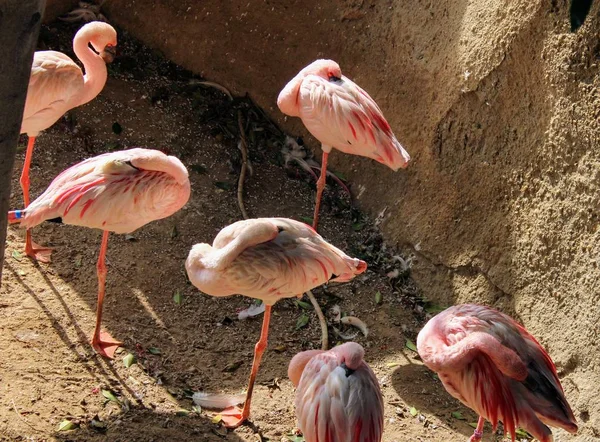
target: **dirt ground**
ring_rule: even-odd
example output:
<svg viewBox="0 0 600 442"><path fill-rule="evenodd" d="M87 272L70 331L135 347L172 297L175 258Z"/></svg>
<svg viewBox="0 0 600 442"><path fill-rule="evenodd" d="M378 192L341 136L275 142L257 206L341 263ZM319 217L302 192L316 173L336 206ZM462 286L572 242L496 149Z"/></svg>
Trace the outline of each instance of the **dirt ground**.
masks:
<svg viewBox="0 0 600 442"><path fill-rule="evenodd" d="M242 296L217 300L199 293L186 279L183 263L192 244L211 241L220 228L240 218L235 192L240 155L237 145L236 113L239 108L247 121L253 174L246 180L246 208L252 216L284 216L299 219L313 213L314 181L297 166L284 167L280 153L283 136L247 99L228 100L222 92L197 85L197 79L138 43L121 30L118 59L110 66L109 81L97 100L73 111L38 138L32 165L32 196L39 195L55 175L69 165L101 152L136 146L156 147L181 158L190 170L193 193L189 203L173 217L147 225L129 237L113 235L109 239L107 297L104 313L104 328L126 343L113 362L97 357L88 343L94 324L97 281L95 270L101 232L47 222L34 230L34 240L55 249L51 264L35 264L21 254L24 232L12 226L9 231L0 304L0 440L42 441L47 440L79 441L284 440L295 431L293 389L286 375L288 362L299 350L319 347L320 332L314 312L286 299L275 306L268 348L258 379L250 424L231 432L212 422L213 412L192 410L191 391L239 393L244 390L262 318L238 321L236 311L252 303ZM424 318L437 307L422 301L406 267L391 248L387 248L374 222L352 207L342 189L331 182L326 194L320 232L337 246L370 262L368 272L351 283L314 290L326 313L335 305L368 323L369 335L355 338L366 348L367 358L381 382L386 404L385 441L465 441L477 417L450 398L405 342L414 340ZM58 49L72 56L68 43L77 26L54 23L42 29L40 47ZM22 199L18 179L26 140L23 136L13 181L12 207L21 207ZM297 320L305 313L310 319L307 327L296 329ZM137 362L126 368L122 359L132 353ZM77 428L64 431L58 429L67 419ZM117 401L107 400L102 390L112 392ZM382 303L376 304L376 292L381 292ZM399 270L393 279L386 274Z"/></svg>

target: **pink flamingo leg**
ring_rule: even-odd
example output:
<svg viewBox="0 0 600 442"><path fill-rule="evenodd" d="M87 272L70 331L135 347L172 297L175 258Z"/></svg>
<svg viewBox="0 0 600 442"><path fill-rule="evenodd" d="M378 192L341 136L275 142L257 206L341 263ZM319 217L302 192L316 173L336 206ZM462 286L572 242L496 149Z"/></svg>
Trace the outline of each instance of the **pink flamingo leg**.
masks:
<svg viewBox="0 0 600 442"><path fill-rule="evenodd" d="M478 422L477 427L474 432L473 436L471 436L468 442L480 442L483 436L483 431L485 420L484 418L480 416Z"/></svg>
<svg viewBox="0 0 600 442"><path fill-rule="evenodd" d="M101 332L101 326L103 307L103 302L105 294L105 284L107 271L105 261L109 232L104 230L103 234L101 247L97 264L98 290L97 313L96 325L91 343L97 353L110 359L114 359L115 350L122 345L122 342L115 340L107 332Z"/></svg>
<svg viewBox="0 0 600 442"><path fill-rule="evenodd" d="M316 204L313 219L313 229L317 230L319 215L320 206L322 194L326 184L327 168L328 152L323 151L321 170L320 176L317 182L317 187Z"/></svg>
<svg viewBox="0 0 600 442"><path fill-rule="evenodd" d="M30 202L29 197L29 190L30 184L29 171L36 137L29 137L23 168L20 180L21 187L23 192L24 200L24 207L27 208ZM26 238L25 253L33 259L42 262L49 263L52 250L53 249L40 247L32 241L30 229L27 229L26 234Z"/></svg>
<svg viewBox="0 0 600 442"><path fill-rule="evenodd" d="M231 428L235 428L241 425L249 417L250 411L251 399L254 385L262 357L263 354L267 347L267 340L272 306L266 304L264 315L260 338L255 347L254 358L250 376L244 407L241 413L238 407L234 407L226 410L222 413L222 420L226 427Z"/></svg>

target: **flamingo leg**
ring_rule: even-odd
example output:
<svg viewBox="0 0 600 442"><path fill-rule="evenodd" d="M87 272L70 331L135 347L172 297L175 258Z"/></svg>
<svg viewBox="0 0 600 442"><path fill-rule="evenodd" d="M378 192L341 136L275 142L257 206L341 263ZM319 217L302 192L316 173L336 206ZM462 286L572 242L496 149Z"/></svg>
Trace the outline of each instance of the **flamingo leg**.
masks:
<svg viewBox="0 0 600 442"><path fill-rule="evenodd" d="M482 416L480 416L478 422L477 427L474 432L473 436L471 436L468 442L480 442L482 438L483 434L483 431L485 420Z"/></svg>
<svg viewBox="0 0 600 442"><path fill-rule="evenodd" d="M260 338L255 347L254 358L250 376L246 398L243 409L240 413L239 407L235 407L228 409L221 413L223 422L227 428L236 428L242 424L249 417L250 413L251 400L255 381L263 354L267 347L267 342L272 305L266 305L263 320Z"/></svg>
<svg viewBox="0 0 600 442"><path fill-rule="evenodd" d="M101 247L97 264L98 290L97 313L96 324L91 343L97 353L107 358L114 359L115 350L123 343L112 338L107 332L101 332L101 325L103 308L103 304L105 293L105 287L107 271L105 262L109 233L108 231L104 231L103 234Z"/></svg>
<svg viewBox="0 0 600 442"><path fill-rule="evenodd" d="M320 205L323 191L325 187L326 183L327 169L327 165L328 157L329 153L324 150L323 152L321 169L320 176L317 182L317 187L316 204L313 217L313 229L317 230L319 215Z"/></svg>
<svg viewBox="0 0 600 442"><path fill-rule="evenodd" d="M24 201L24 207L27 208L30 202L29 195L30 182L29 173L33 151L36 137L29 137L22 173L20 178L20 182L23 193ZM25 253L33 259L42 262L49 263L52 250L53 249L41 247L33 242L32 239L30 229L27 229L26 234L26 238Z"/></svg>

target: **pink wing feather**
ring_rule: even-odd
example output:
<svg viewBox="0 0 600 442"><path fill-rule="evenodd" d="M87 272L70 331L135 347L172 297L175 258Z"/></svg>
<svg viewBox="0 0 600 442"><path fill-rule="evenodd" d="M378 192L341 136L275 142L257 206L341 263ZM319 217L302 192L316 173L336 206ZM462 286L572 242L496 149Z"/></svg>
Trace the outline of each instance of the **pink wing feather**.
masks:
<svg viewBox="0 0 600 442"><path fill-rule="evenodd" d="M123 233L131 232L151 221L169 216L183 206L189 197L190 190L189 181L181 183L173 176L186 169L176 158L167 156L158 151L139 148L105 154L86 160L71 167L57 176L44 193L33 202L25 211L21 223L23 227L30 228L48 219L61 218L64 223ZM173 175L164 171L144 170L135 167L136 161L141 163L151 157L157 158L162 163L173 162Z"/></svg>
<svg viewBox="0 0 600 442"><path fill-rule="evenodd" d="M426 365L437 372L448 392L491 422L495 429L499 420L503 422L505 430L515 439L517 426L521 426L543 442L550 441L552 433L546 425L557 426L574 433L577 427L573 413L566 399L552 359L533 336L511 318L493 309L476 305L461 305L451 307L430 320L419 334L417 341L418 351ZM527 370L518 378L515 373L521 373L521 365Z"/></svg>
<svg viewBox="0 0 600 442"><path fill-rule="evenodd" d="M304 369L297 389L295 403L299 426L307 442L378 442L382 440L383 422L383 402L379 386L375 375L365 362L361 361L358 369L350 370L333 350L312 357Z"/></svg>
<svg viewBox="0 0 600 442"><path fill-rule="evenodd" d="M335 276L338 281L347 281L366 270L366 262L350 257L340 250L328 243L309 226L300 222L283 218L260 218L237 222L223 229L214 240L213 245L201 244L194 246L186 263L186 268L191 281L201 290L213 296L227 296L239 294L263 300L266 304L274 304L279 298L293 297L329 281ZM249 244L241 244L232 251L227 250L242 233L249 238ZM253 241L253 237L263 236L263 232L267 232L263 240ZM228 265L219 265L220 259L225 259ZM267 233L274 231L273 235Z"/></svg>
<svg viewBox="0 0 600 442"><path fill-rule="evenodd" d="M70 58L61 52L49 51L37 51L34 56L21 129L21 133L26 133L31 136L36 136L41 131L46 129L52 125L70 108L69 101L81 91L84 85L83 73L77 64Z"/></svg>

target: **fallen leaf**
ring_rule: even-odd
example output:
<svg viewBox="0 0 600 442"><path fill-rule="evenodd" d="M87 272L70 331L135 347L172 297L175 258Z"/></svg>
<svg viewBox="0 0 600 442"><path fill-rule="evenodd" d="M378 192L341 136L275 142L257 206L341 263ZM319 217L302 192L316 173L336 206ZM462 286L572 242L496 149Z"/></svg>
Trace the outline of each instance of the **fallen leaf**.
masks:
<svg viewBox="0 0 600 442"><path fill-rule="evenodd" d="M179 234L176 224L175 226L174 224L170 234L170 238L172 239L176 238Z"/></svg>
<svg viewBox="0 0 600 442"><path fill-rule="evenodd" d="M388 363L385 365L389 368L392 368L400 365L401 364L397 362L391 362L393 363Z"/></svg>
<svg viewBox="0 0 600 442"><path fill-rule="evenodd" d="M532 437L533 436L526 431L520 428L519 427L516 431L516 435L523 438L527 438L531 439Z"/></svg>
<svg viewBox="0 0 600 442"><path fill-rule="evenodd" d="M112 130L115 134L119 135L122 133L122 129L121 125L117 122L114 122L112 125Z"/></svg>
<svg viewBox="0 0 600 442"><path fill-rule="evenodd" d="M308 324L310 318L309 317L309 316L304 313L297 319L297 320L295 329L298 330L304 327Z"/></svg>
<svg viewBox="0 0 600 442"><path fill-rule="evenodd" d="M79 425L69 420L64 420L59 424L58 431L67 431L75 429L79 427Z"/></svg>
<svg viewBox="0 0 600 442"><path fill-rule="evenodd" d="M416 416L420 413L419 412L415 407L411 407L409 411L412 416Z"/></svg>
<svg viewBox="0 0 600 442"><path fill-rule="evenodd" d="M151 347L147 349L148 352L154 355L161 355L161 350L159 348L153 347Z"/></svg>
<svg viewBox="0 0 600 442"><path fill-rule="evenodd" d="M476 422L471 422L467 424L473 428L477 428L478 423Z"/></svg>
<svg viewBox="0 0 600 442"><path fill-rule="evenodd" d="M205 174L207 170L205 166L204 165L197 164L188 166L188 168L195 172L201 174Z"/></svg>
<svg viewBox="0 0 600 442"><path fill-rule="evenodd" d="M132 353L128 353L123 359L124 366L127 368L128 368L135 363L135 357Z"/></svg>
<svg viewBox="0 0 600 442"><path fill-rule="evenodd" d="M201 414L202 409L201 407L197 405L193 405L192 407L192 411L198 414Z"/></svg>
<svg viewBox="0 0 600 442"><path fill-rule="evenodd" d="M185 409L179 409L181 410L177 410L175 414L177 415L175 416L188 416L190 413L190 411Z"/></svg>
<svg viewBox="0 0 600 442"><path fill-rule="evenodd" d="M132 242L137 240L134 236L130 234L126 234L125 237L125 239Z"/></svg>
<svg viewBox="0 0 600 442"><path fill-rule="evenodd" d="M227 364L223 369L222 371L225 372L233 372L237 370L243 363L243 360L239 360L232 363Z"/></svg>
<svg viewBox="0 0 600 442"><path fill-rule="evenodd" d="M223 417L219 414L216 414L211 420L212 423L217 424L221 422L222 418Z"/></svg>
<svg viewBox="0 0 600 442"><path fill-rule="evenodd" d="M180 305L183 299L183 296L180 291L176 291L175 295L173 297L174 302L178 305Z"/></svg>
<svg viewBox="0 0 600 442"><path fill-rule="evenodd" d="M12 253L12 258L13 258L18 261L22 261L22 255L19 251L15 250Z"/></svg>
<svg viewBox="0 0 600 442"><path fill-rule="evenodd" d="M304 301L299 300L295 300L296 304L303 309L307 310L312 308L312 306L311 304Z"/></svg>
<svg viewBox="0 0 600 442"><path fill-rule="evenodd" d="M382 302L382 295L380 291L377 291L375 295L375 300L376 304L381 304Z"/></svg>
<svg viewBox="0 0 600 442"><path fill-rule="evenodd" d="M120 403L119 399L109 390L102 390L102 395L108 400L113 402Z"/></svg>
<svg viewBox="0 0 600 442"><path fill-rule="evenodd" d="M298 435L291 433L286 436L289 442L305 442L305 440L303 436Z"/></svg>
<svg viewBox="0 0 600 442"><path fill-rule="evenodd" d="M26 272L24 270L20 269L18 269L17 272L18 275L21 276L25 276L26 274Z"/></svg>
<svg viewBox="0 0 600 442"><path fill-rule="evenodd" d="M463 416L461 412L459 411L454 411L456 412L452 412L451 415L452 417L458 420L466 420Z"/></svg>
<svg viewBox="0 0 600 442"><path fill-rule="evenodd" d="M285 345L279 345L272 349L276 352L281 353L287 350L287 346Z"/></svg>
<svg viewBox="0 0 600 442"><path fill-rule="evenodd" d="M227 182L218 181L214 183L217 188L224 190L231 190L233 187L231 183Z"/></svg>
<svg viewBox="0 0 600 442"><path fill-rule="evenodd" d="M445 310L447 308L431 303L427 302L424 308L424 310L428 313L432 314L436 314L441 312Z"/></svg>
<svg viewBox="0 0 600 442"><path fill-rule="evenodd" d="M353 223L352 227L354 231L359 231L363 229L364 225L364 223L356 222L358 223Z"/></svg>
<svg viewBox="0 0 600 442"><path fill-rule="evenodd" d="M415 344L409 339L406 339L406 343L405 344L406 348L407 348L415 352L417 352L417 348Z"/></svg>
<svg viewBox="0 0 600 442"><path fill-rule="evenodd" d="M313 218L311 217L307 217L301 216L300 218L303 222L312 226L313 222Z"/></svg>

